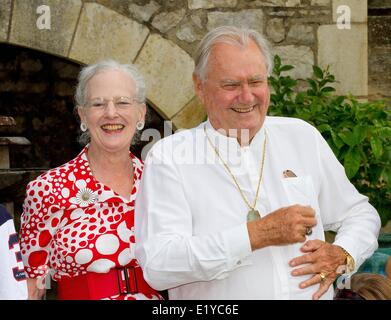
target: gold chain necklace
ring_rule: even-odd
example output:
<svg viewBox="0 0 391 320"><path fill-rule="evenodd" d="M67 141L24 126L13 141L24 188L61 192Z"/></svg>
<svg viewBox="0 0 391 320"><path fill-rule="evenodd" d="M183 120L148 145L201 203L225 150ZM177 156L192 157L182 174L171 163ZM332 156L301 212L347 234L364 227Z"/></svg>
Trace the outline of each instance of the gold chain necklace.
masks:
<svg viewBox="0 0 391 320"><path fill-rule="evenodd" d="M248 207L249 211L247 215L247 221L257 220L261 218L259 211L255 209L258 198L260 187L262 181L264 164L265 160L266 150L266 146L267 136L265 130L265 136L263 146L263 152L260 170L260 177L258 183L256 194L253 205L251 206L248 200L245 196L235 177L229 167L220 155L217 149L213 144L208 135L206 129L206 125L204 125L204 131L207 139L209 143L215 152L218 157L221 161L229 174L232 178L243 199Z"/></svg>

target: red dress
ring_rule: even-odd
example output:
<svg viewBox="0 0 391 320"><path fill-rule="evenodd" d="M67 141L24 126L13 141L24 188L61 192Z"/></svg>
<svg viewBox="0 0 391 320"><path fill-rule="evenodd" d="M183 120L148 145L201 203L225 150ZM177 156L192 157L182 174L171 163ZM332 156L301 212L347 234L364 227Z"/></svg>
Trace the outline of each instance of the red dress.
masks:
<svg viewBox="0 0 391 320"><path fill-rule="evenodd" d="M21 250L26 272L29 278L43 277L49 272L54 280L59 281L64 277L74 277L86 274L90 272L105 273L114 268L139 266L134 254L135 244L134 229L134 202L142 173L143 162L130 153L134 171L134 182L130 199L126 199L95 179L91 172L86 154L89 147L85 147L77 157L69 162L57 168L50 170L28 184L23 209L21 231ZM158 292L146 293L139 292L135 294L118 295L103 297L110 299L162 299Z"/></svg>

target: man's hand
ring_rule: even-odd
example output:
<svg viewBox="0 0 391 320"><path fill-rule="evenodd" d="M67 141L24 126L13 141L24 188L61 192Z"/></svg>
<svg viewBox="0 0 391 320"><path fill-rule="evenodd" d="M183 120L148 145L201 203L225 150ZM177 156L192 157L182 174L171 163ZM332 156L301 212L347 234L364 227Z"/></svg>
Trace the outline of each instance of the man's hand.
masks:
<svg viewBox="0 0 391 320"><path fill-rule="evenodd" d="M315 212L310 206L293 205L279 209L269 214L260 220L249 222L247 223L252 250L254 250L273 245L282 245L291 244L299 242L304 242L306 239L306 232L307 228L311 228L316 225Z"/></svg>
<svg viewBox="0 0 391 320"><path fill-rule="evenodd" d="M294 267L306 264L306 266L294 269L291 274L294 276L300 276L309 274L313 275L312 278L300 283L300 288L306 288L313 285L320 284L319 289L313 296L313 300L318 300L328 289L339 275L342 270L341 266L345 265L346 256L340 247L328 243L320 240L309 240L303 245L301 249L305 254L293 259L289 262L290 266ZM321 275L324 275L323 280Z"/></svg>

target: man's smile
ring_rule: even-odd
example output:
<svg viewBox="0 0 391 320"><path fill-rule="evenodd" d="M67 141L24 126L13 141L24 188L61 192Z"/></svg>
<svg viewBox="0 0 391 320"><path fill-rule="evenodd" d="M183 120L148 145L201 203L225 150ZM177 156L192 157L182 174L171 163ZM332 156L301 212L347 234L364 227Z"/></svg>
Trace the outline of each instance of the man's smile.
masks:
<svg viewBox="0 0 391 320"><path fill-rule="evenodd" d="M238 113L248 113L254 110L255 106L254 104L253 106L244 108L245 107L234 108L230 108L234 111Z"/></svg>

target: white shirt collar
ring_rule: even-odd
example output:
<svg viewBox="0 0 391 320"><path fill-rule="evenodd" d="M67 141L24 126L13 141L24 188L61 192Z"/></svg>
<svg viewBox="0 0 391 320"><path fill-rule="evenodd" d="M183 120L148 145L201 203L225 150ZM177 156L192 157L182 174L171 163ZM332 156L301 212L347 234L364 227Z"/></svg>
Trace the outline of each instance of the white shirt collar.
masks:
<svg viewBox="0 0 391 320"><path fill-rule="evenodd" d="M216 148L226 151L228 147L228 150L233 150L237 151L241 150L259 148L260 145L262 145L265 134L265 129L264 124L260 129L255 135L251 142L249 146L241 147L235 137L230 137L220 132L214 128L208 119L202 126L203 131L205 126L207 134Z"/></svg>

